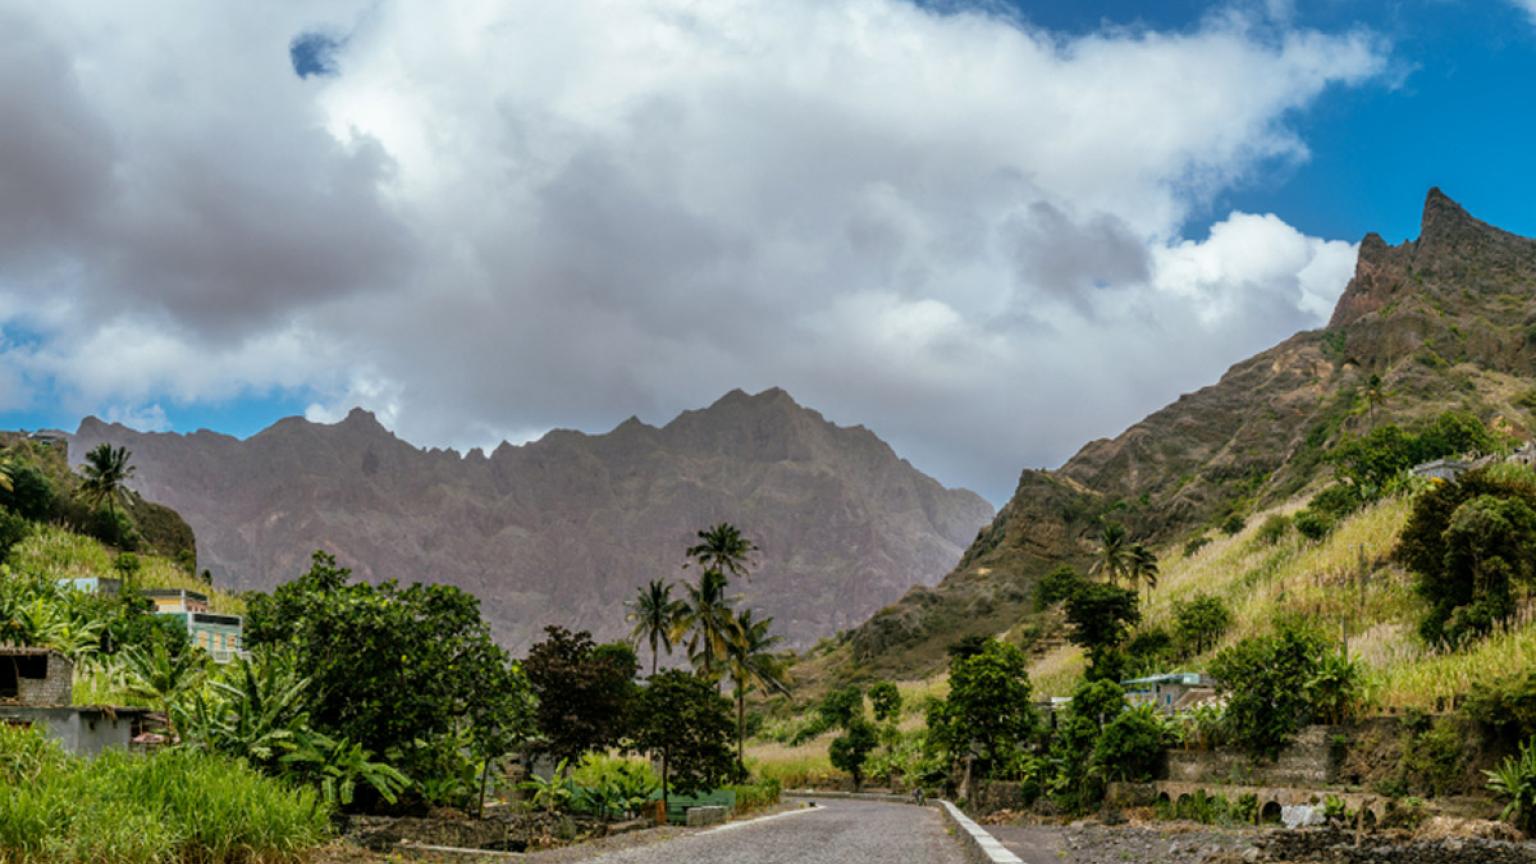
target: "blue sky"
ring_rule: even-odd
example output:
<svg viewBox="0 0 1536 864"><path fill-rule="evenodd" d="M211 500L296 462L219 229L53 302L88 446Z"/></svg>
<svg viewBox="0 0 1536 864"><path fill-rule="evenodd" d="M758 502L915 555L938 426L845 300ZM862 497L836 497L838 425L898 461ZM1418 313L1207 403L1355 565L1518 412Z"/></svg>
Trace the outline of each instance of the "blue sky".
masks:
<svg viewBox="0 0 1536 864"><path fill-rule="evenodd" d="M780 386L837 422L866 424L939 479L1004 500L1020 468L1056 465L1087 438L1108 435L1299 328L1319 325L1351 268L1353 243L1372 230L1394 243L1414 237L1425 190L1437 184L1483 220L1536 236L1536 11L1529 0L977 3L932 2L926 15L903 0L797 0L731 7L625 8L610 19L526 1L498 12L395 0L278 4L223 17L186 0L137 18L78 0L0 14L0 80L35 82L0 94L22 146L1 153L0 249L0 426L73 428L86 411L144 428L250 434L291 413L334 420L359 403L413 443L464 448L529 439L560 425L601 432L633 414L658 425L731 389Z"/></svg>

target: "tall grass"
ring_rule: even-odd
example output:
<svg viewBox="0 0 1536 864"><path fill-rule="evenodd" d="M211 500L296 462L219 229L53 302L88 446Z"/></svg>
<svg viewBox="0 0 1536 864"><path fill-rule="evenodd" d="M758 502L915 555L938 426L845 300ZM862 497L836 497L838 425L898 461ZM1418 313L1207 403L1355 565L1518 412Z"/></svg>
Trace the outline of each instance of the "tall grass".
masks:
<svg viewBox="0 0 1536 864"><path fill-rule="evenodd" d="M94 538L72 533L55 525L38 525L32 533L11 551L8 561L15 570L25 573L39 573L55 579L99 577L119 578L114 566L115 554ZM140 588L186 589L207 595L213 610L227 614L245 614L245 603L238 596L213 588L165 558L153 555L139 555L140 569L136 579Z"/></svg>
<svg viewBox="0 0 1536 864"><path fill-rule="evenodd" d="M838 733L828 732L801 745L791 746L774 743L753 743L748 749L746 764L752 776L759 781L777 781L783 789L797 789L838 784L846 775L831 766L828 750L831 741Z"/></svg>
<svg viewBox="0 0 1536 864"><path fill-rule="evenodd" d="M67 755L36 730L0 726L0 861L5 864L125 862L129 864L280 864L302 860L305 852L328 839L328 812L311 789L292 789L237 762L206 753L183 750L164 751L148 756L110 750L91 760Z"/></svg>

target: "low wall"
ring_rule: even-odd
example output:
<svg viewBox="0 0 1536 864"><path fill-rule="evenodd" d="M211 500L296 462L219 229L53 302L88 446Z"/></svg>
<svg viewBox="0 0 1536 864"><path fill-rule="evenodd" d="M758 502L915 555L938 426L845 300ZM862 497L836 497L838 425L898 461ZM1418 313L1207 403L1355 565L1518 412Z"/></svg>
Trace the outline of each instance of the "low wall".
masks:
<svg viewBox="0 0 1536 864"><path fill-rule="evenodd" d="M1284 787L1320 787L1336 782L1332 741L1334 736L1344 730L1328 726L1310 726L1303 729L1273 763L1255 760L1242 752L1230 750L1196 751L1172 750L1167 755L1167 779L1172 782Z"/></svg>
<svg viewBox="0 0 1536 864"><path fill-rule="evenodd" d="M946 823L961 843L967 860L973 864L1023 864L1022 859L1009 850L950 802L940 801L940 811Z"/></svg>

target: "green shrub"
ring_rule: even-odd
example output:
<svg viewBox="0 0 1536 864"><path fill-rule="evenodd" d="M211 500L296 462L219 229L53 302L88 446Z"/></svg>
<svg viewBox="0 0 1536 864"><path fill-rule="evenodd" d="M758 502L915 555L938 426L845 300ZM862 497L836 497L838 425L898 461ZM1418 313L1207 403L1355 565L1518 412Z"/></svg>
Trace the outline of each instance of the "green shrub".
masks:
<svg viewBox="0 0 1536 864"><path fill-rule="evenodd" d="M1166 749L1172 742L1173 732L1155 706L1148 704L1123 710L1104 726L1093 753L1093 762L1096 770L1108 781L1142 782L1153 779Z"/></svg>
<svg viewBox="0 0 1536 864"><path fill-rule="evenodd" d="M1305 538L1312 541L1319 541L1327 537L1335 527L1336 520L1325 512L1308 508L1297 512L1293 519L1293 523L1298 533Z"/></svg>
<svg viewBox="0 0 1536 864"><path fill-rule="evenodd" d="M1501 818L1512 821L1523 830L1529 832L1536 830L1536 739L1521 744L1518 755L1508 758L1496 770L1484 772L1488 778L1488 788L1499 798L1508 802Z"/></svg>
<svg viewBox="0 0 1536 864"><path fill-rule="evenodd" d="M1210 537L1202 534L1188 540L1183 547L1183 557L1188 558L1192 556L1211 543Z"/></svg>
<svg viewBox="0 0 1536 864"><path fill-rule="evenodd" d="M1276 545L1287 536L1291 527L1291 520L1284 515L1273 514L1264 521L1256 533L1256 539L1261 543L1267 545Z"/></svg>
<svg viewBox="0 0 1536 864"><path fill-rule="evenodd" d="M54 514L55 497L52 485L44 474L32 465L20 464L11 469L11 490L0 489L0 504L26 519L33 521L45 521Z"/></svg>
<svg viewBox="0 0 1536 864"><path fill-rule="evenodd" d="M1220 525L1220 530L1229 536L1235 535L1243 530L1246 525L1245 519L1239 514L1233 513L1224 519Z"/></svg>
<svg viewBox="0 0 1536 864"><path fill-rule="evenodd" d="M26 539L32 529L31 523L19 515L8 510L0 509L0 561L6 560L9 556L12 549Z"/></svg>
<svg viewBox="0 0 1536 864"><path fill-rule="evenodd" d="M1209 668L1227 698L1225 731L1232 741L1255 754L1273 758L1300 727L1322 713L1350 703L1357 695L1358 673L1339 670L1328 658L1335 655L1330 645L1316 633L1289 622L1272 635L1247 638L1217 655Z"/></svg>
<svg viewBox="0 0 1536 864"><path fill-rule="evenodd" d="M1078 588L1083 580L1080 574L1069 565L1062 564L1052 569L1037 583L1035 592L1036 608L1042 611L1069 598Z"/></svg>

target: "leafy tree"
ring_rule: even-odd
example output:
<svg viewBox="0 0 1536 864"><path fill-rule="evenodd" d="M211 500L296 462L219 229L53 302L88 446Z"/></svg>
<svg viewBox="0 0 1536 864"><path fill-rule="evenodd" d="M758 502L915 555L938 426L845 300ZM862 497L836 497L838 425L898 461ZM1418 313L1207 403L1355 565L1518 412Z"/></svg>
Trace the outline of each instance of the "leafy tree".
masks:
<svg viewBox="0 0 1536 864"><path fill-rule="evenodd" d="M873 710L875 720L882 723L899 718L902 705L902 697L900 691L893 682L881 680L870 686L868 694Z"/></svg>
<svg viewBox="0 0 1536 864"><path fill-rule="evenodd" d="M1042 611L1067 599L1077 590L1084 580L1076 570L1067 564L1061 564L1049 571L1036 586L1036 608Z"/></svg>
<svg viewBox="0 0 1536 864"><path fill-rule="evenodd" d="M1227 696L1226 720L1227 732L1234 742L1255 754L1273 757L1283 748L1297 729L1317 716L1319 712L1312 699L1317 692L1313 683L1331 649L1327 642L1313 631L1291 623L1284 623L1274 635L1246 638L1215 656L1210 668L1221 692Z"/></svg>
<svg viewBox="0 0 1536 864"><path fill-rule="evenodd" d="M983 651L991 637L983 635L970 635L961 638L947 646L946 653L952 662L956 659L968 658Z"/></svg>
<svg viewBox="0 0 1536 864"><path fill-rule="evenodd" d="M86 454L86 461L82 468L85 479L81 486L81 491L85 501L95 508L105 505L109 512L114 512L118 502L127 500L127 482L137 469L130 463L131 453L124 447L114 447L104 442Z"/></svg>
<svg viewBox="0 0 1536 864"><path fill-rule="evenodd" d="M1326 513L1309 507L1295 513L1293 523L1298 533L1308 540L1317 541L1321 540L1331 533L1335 525L1335 518Z"/></svg>
<svg viewBox="0 0 1536 864"><path fill-rule="evenodd" d="M861 790L864 777L864 766L869 756L878 745L878 737L874 726L861 716L853 718L842 734L831 742L829 753L830 762L833 766L850 774L856 791Z"/></svg>
<svg viewBox="0 0 1536 864"><path fill-rule="evenodd" d="M560 626L546 627L546 638L532 647L522 667L537 698L536 720L542 736L537 748L559 759L578 760L583 753L615 747L627 733L626 724L635 696L633 680L637 665L632 651L625 657L608 646L597 646L586 631L574 633Z"/></svg>
<svg viewBox="0 0 1536 864"><path fill-rule="evenodd" d="M1158 557L1147 547L1140 542L1130 545L1126 574L1133 589L1145 584L1149 599L1151 591L1157 587L1159 572Z"/></svg>
<svg viewBox="0 0 1536 864"><path fill-rule="evenodd" d="M652 656L652 675L657 671L659 656L659 647L664 647L670 655L679 619L685 608L681 601L673 599L671 595L673 586L663 580L653 580L645 587L640 589L636 597L629 604L630 610L625 619L633 623L631 638L637 645L643 642L648 643Z"/></svg>
<svg viewBox="0 0 1536 864"><path fill-rule="evenodd" d="M1220 599L1209 595L1197 593L1186 601L1175 601L1173 608L1175 634L1184 656L1193 656L1202 654L1211 649L1230 627L1232 618L1231 613Z"/></svg>
<svg viewBox="0 0 1536 864"><path fill-rule="evenodd" d="M1173 740L1171 729L1154 705L1145 704L1119 711L1103 728L1092 753L1092 763L1095 771L1106 781L1144 782L1153 778L1164 753Z"/></svg>
<svg viewBox="0 0 1536 864"><path fill-rule="evenodd" d="M459 750L458 739L467 732L470 742L488 743L500 736L487 726L508 694L527 690L505 650L494 642L474 596L452 586L416 584L402 590L393 580L377 585L350 582L350 572L325 553L316 552L311 570L267 595L257 595L248 603L247 642L251 647L287 645L293 651L299 673L312 681L311 718L316 731L383 756L421 782L441 774L445 752Z"/></svg>
<svg viewBox="0 0 1536 864"><path fill-rule="evenodd" d="M129 693L148 702L166 716L172 736L176 734L174 713L171 708L181 695L199 685L206 671L202 654L190 651L173 653L164 644L154 643L146 649L135 648L124 650L126 681Z"/></svg>
<svg viewBox="0 0 1536 864"><path fill-rule="evenodd" d="M1435 485L1418 497L1393 555L1417 575L1417 591L1431 606L1421 624L1420 633L1430 643L1451 645L1485 634L1514 614L1514 587L1536 583L1536 476L1523 469L1489 470L1465 473L1457 482Z"/></svg>
<svg viewBox="0 0 1536 864"><path fill-rule="evenodd" d="M853 684L827 692L818 708L818 713L825 728L846 728L855 717L863 715L864 692L859 686Z"/></svg>
<svg viewBox="0 0 1536 864"><path fill-rule="evenodd" d="M1183 548L1183 557L1187 558L1191 557L1210 544L1210 538L1202 534L1194 537L1187 541Z"/></svg>
<svg viewBox="0 0 1536 864"><path fill-rule="evenodd" d="M1136 592L1105 583L1085 583L1067 601L1067 618L1072 627L1069 639L1087 651L1092 673L1099 677L1118 677L1116 664L1117 649L1125 640L1130 628L1141 620Z"/></svg>
<svg viewBox="0 0 1536 864"><path fill-rule="evenodd" d="M770 633L772 617L754 621L752 610L744 610L737 615L730 633L726 653L727 666L735 687L737 715L737 749L738 759L744 767L744 742L746 735L746 695L751 688L788 694L788 689L783 680L785 675L783 664L771 651L780 639Z"/></svg>
<svg viewBox="0 0 1536 864"><path fill-rule="evenodd" d="M1099 539L1099 548L1092 570L1093 574L1102 574L1109 583L1117 583L1121 577L1128 574L1131 566L1131 544L1125 528L1118 523L1110 522L1103 525Z"/></svg>
<svg viewBox="0 0 1536 864"><path fill-rule="evenodd" d="M10 488L0 486L0 503L25 519L36 522L48 519L54 513L55 497L52 485L45 475L34 466L23 462L16 462L10 466Z"/></svg>
<svg viewBox="0 0 1536 864"><path fill-rule="evenodd" d="M737 768L731 749L732 727L729 704L707 681L679 671L664 670L648 679L636 701L636 720L631 738L632 747L660 760L662 771L662 798L665 805L672 790L687 796L717 786L731 779Z"/></svg>
<svg viewBox="0 0 1536 864"><path fill-rule="evenodd" d="M743 535L735 525L723 522L697 533L700 542L686 549L686 555L706 572L713 571L727 577L748 577L751 564L750 555L758 550L757 546Z"/></svg>
<svg viewBox="0 0 1536 864"><path fill-rule="evenodd" d="M1052 795L1060 805L1070 811L1079 811L1097 802L1104 793L1104 777L1095 768L1094 753L1104 726L1115 719L1125 709L1124 690L1120 685L1111 680L1084 680L1074 692L1051 741L1049 756L1051 776L1048 786Z"/></svg>
<svg viewBox="0 0 1536 864"><path fill-rule="evenodd" d="M1027 659L1016 646L993 639L988 641L982 651L969 657L952 659L950 667L950 691L943 708L933 719L938 721L938 728L930 727L930 732L953 759L972 752L980 759L983 774L1012 760L1037 730L1037 715L1031 703L1032 688L1027 673Z"/></svg>

